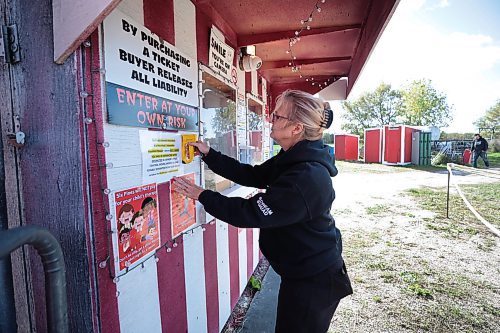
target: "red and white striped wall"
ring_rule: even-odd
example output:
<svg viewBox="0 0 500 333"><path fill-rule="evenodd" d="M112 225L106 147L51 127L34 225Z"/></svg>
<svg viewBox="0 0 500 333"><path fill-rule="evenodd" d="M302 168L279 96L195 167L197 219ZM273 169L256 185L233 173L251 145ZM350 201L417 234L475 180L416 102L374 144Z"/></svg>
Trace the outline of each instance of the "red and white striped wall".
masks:
<svg viewBox="0 0 500 333"><path fill-rule="evenodd" d="M259 260L258 229L240 229L215 219L213 224L208 224L182 236L169 253L163 248L142 265L113 281L107 267L97 269L97 298L96 323L102 332L219 332L223 327ZM111 202L103 203L101 193L103 184L113 192L141 185L142 178L139 128L111 125L106 122L105 97L102 93L105 77L90 68L105 67L101 46L90 54L92 64L83 73L88 82L94 81L93 97L99 99L94 106L97 136L101 142L108 142L109 146L104 149L100 146L88 149L102 149L104 154L89 153L91 164L97 166L112 162L113 168L101 169L102 182L97 181L99 170L93 173L94 179L90 181L92 196L92 217L94 228L93 244L88 246L95 249L97 263L102 262L110 255L112 267L116 257L112 250L118 245L109 243L104 210L111 208ZM210 17L188 0L123 0L117 9L139 22L192 58L207 64L209 27L213 24L225 34L227 43L234 47L235 38L221 17ZM158 195L161 239L162 243L171 239L169 201L169 183L158 184ZM242 93L252 92L256 95L265 94L265 80L259 80L256 74L251 74L249 81L244 72L238 71L237 90ZM239 187L226 195L245 197L254 193L254 189ZM185 173L193 172L200 182L200 160L185 167ZM102 45L100 30L92 35L93 44ZM200 223L205 222L205 215L198 204L197 215Z"/></svg>

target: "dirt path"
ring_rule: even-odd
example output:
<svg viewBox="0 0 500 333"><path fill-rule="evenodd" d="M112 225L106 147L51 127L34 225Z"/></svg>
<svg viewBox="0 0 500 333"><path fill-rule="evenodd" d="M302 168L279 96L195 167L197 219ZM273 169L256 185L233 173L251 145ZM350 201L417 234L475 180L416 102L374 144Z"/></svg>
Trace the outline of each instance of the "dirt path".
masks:
<svg viewBox="0 0 500 333"><path fill-rule="evenodd" d="M436 215L432 212L422 209L406 191L423 186L445 189L447 181L446 170L439 173L376 165L340 163L340 174L333 179L337 197L334 203L333 212L344 240L344 256L355 291L354 295L342 301L332 323L331 332L500 332L500 240L487 231L479 222L459 237L449 237L444 233L433 230L428 222ZM482 177L462 174L456 177L458 182L471 184L493 180Z"/></svg>

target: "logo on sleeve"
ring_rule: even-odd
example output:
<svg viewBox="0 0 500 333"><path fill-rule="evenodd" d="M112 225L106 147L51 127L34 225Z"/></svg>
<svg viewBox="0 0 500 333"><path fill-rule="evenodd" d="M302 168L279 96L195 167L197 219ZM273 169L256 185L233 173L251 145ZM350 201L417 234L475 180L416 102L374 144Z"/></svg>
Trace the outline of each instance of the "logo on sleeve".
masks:
<svg viewBox="0 0 500 333"><path fill-rule="evenodd" d="M265 216L272 215L273 213L273 212L269 207L267 204L265 204L262 198L263 197L259 197L257 201L257 202L259 208Z"/></svg>

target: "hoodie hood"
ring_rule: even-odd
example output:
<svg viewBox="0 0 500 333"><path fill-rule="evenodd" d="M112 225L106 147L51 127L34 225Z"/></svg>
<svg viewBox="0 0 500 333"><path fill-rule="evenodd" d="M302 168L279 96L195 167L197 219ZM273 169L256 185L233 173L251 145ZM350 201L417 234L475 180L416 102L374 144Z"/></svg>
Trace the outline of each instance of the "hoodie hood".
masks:
<svg viewBox="0 0 500 333"><path fill-rule="evenodd" d="M316 141L303 140L297 143L287 151L281 150L278 155L278 165L287 166L305 162L317 162L324 166L328 171L331 177L337 176L338 171L335 165L335 158L332 147L325 145L321 139Z"/></svg>

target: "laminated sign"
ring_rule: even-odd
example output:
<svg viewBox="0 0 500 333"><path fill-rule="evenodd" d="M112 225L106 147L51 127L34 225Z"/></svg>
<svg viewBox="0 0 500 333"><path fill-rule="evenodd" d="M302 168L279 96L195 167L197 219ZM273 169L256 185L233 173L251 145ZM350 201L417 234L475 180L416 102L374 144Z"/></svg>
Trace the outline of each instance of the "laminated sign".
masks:
<svg viewBox="0 0 500 333"><path fill-rule="evenodd" d="M115 227L117 232L113 234L118 236L115 247L115 254L118 258L118 271L122 271L132 266L137 262L141 262L160 246L160 240L157 187L155 183L154 183L115 192L114 197L114 202L116 218L116 223Z"/></svg>
<svg viewBox="0 0 500 333"><path fill-rule="evenodd" d="M197 140L197 135L195 134L183 134L182 137L182 163L187 164L191 163L194 158L195 152L195 148L192 146L187 143L198 141Z"/></svg>
<svg viewBox="0 0 500 333"><path fill-rule="evenodd" d="M172 239L180 235L180 234L196 224L196 208L195 201L177 192L172 189L172 184L171 182L170 191L170 203L171 221L171 225ZM194 184L195 182L195 173L189 173L180 177L187 181Z"/></svg>
<svg viewBox="0 0 500 333"><path fill-rule="evenodd" d="M115 9L103 22L107 114L108 123L119 125L169 130L198 131L198 110L199 100L197 83L198 79L198 66L196 61L138 22Z"/></svg>

